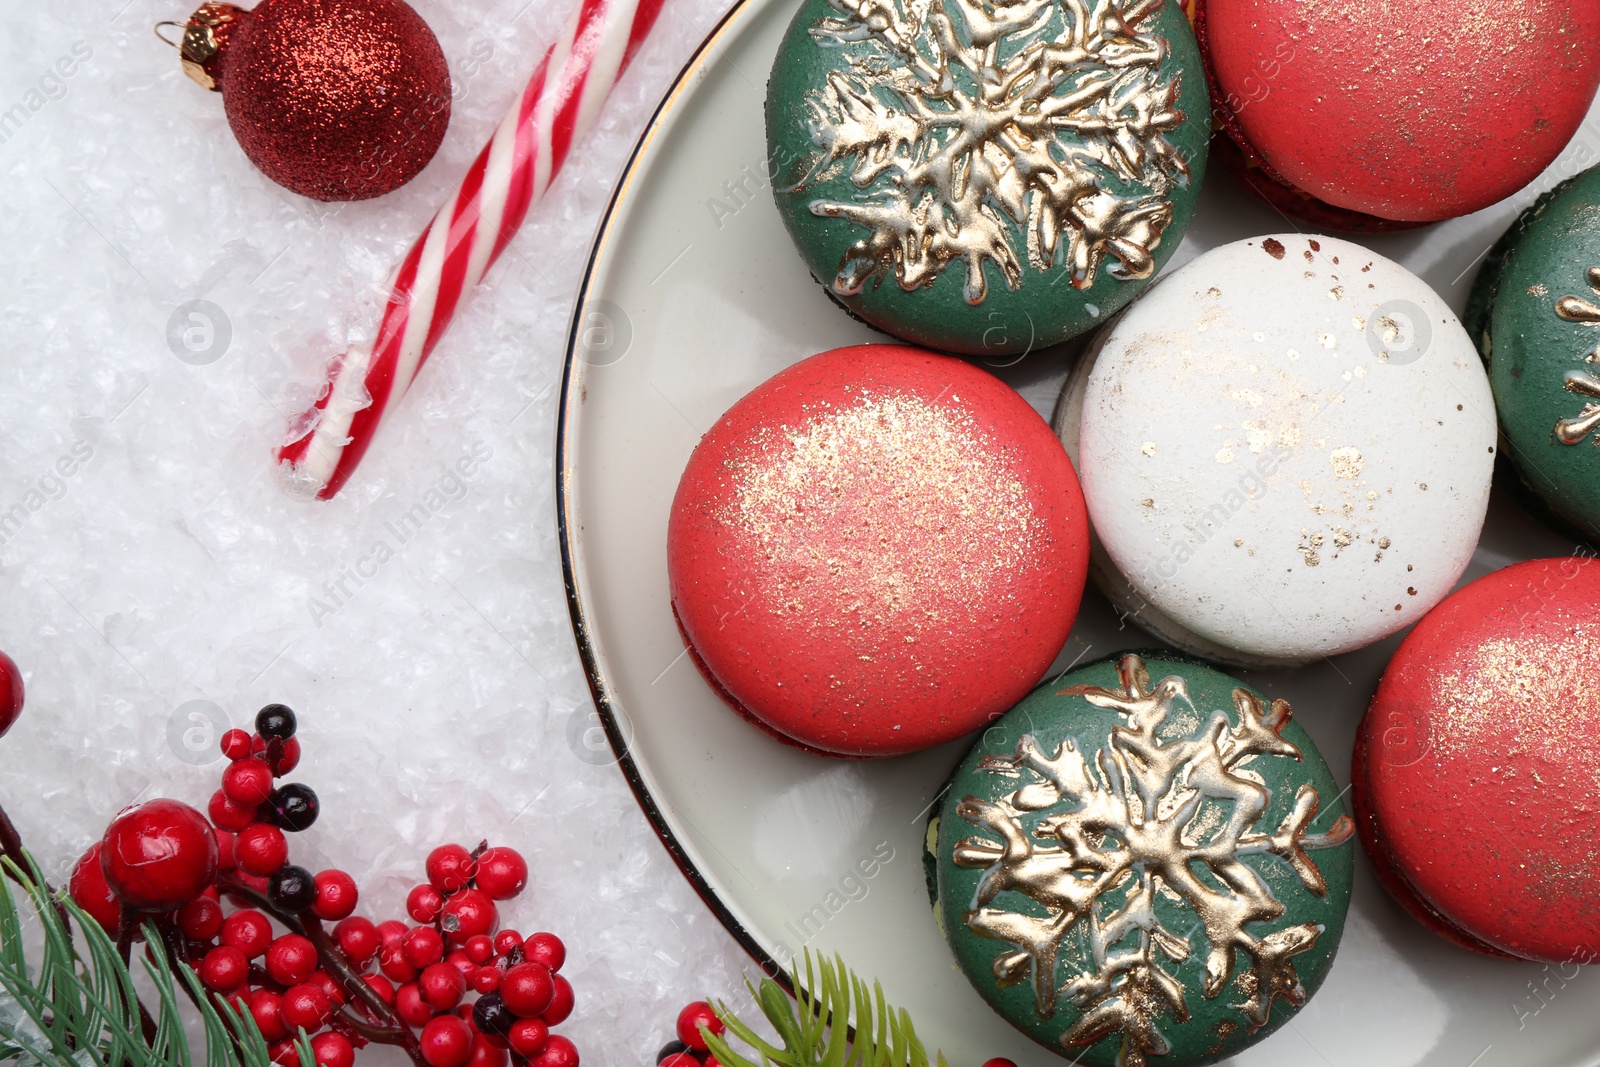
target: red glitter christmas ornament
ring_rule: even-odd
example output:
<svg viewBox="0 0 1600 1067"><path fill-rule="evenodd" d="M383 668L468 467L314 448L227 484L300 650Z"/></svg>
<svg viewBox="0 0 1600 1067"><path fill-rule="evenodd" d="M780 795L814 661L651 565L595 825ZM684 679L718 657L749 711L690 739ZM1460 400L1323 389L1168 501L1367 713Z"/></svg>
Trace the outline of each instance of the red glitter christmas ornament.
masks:
<svg viewBox="0 0 1600 1067"><path fill-rule="evenodd" d="M403 0L266 0L250 11L216 1L203 5L187 22L180 47L185 71L199 84L222 93L229 123L246 155L269 178L296 193L322 201L354 201L380 196L408 182L433 158L449 123L452 86L445 57L428 24Z"/></svg>

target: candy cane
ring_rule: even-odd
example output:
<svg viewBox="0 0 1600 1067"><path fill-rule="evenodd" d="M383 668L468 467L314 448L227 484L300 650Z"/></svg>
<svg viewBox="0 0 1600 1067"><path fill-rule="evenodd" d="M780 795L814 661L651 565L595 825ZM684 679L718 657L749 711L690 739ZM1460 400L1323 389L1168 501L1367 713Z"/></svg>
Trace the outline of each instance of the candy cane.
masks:
<svg viewBox="0 0 1600 1067"><path fill-rule="evenodd" d="M278 451L278 470L285 485L296 494L328 500L339 491L455 316L466 293L481 280L554 179L571 148L593 125L605 100L653 26L664 0L583 0L521 94L472 165L460 187L415 242L389 282L387 304L373 344L354 348L331 362L323 395L291 428L289 442Z"/></svg>

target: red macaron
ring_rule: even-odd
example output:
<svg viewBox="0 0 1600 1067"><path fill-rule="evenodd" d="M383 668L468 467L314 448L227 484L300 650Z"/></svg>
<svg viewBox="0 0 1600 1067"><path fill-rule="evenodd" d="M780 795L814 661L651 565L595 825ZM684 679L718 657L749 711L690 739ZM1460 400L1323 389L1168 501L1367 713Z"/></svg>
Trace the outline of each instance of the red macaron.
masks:
<svg viewBox="0 0 1600 1067"><path fill-rule="evenodd" d="M1384 674L1358 735L1352 781L1358 828L1381 883L1424 925L1461 946L1496 955L1559 963L1600 959L1600 778L1594 771L1600 757L1600 632L1600 560L1572 558L1523 562L1490 575L1451 595L1407 636Z"/></svg>
<svg viewBox="0 0 1600 1067"><path fill-rule="evenodd" d="M1321 226L1352 230L1395 229L1458 217L1494 204L1526 186L1554 161L1578 130L1600 85L1600 6L1564 0L1439 0L1433 3L1396 4L1386 0L1197 0L1193 16L1211 81L1216 119L1233 143L1222 146L1221 163L1270 204Z"/></svg>
<svg viewBox="0 0 1600 1067"><path fill-rule="evenodd" d="M864 345L824 352L788 368L739 401L698 444L680 481L668 525L668 566L673 608L691 652L712 687L735 709L786 741L829 754L860 757L906 754L958 738L1008 710L1041 678L1066 640L1080 605L1089 560L1085 503L1070 461L1046 423L1017 393L981 369L957 359L902 346Z"/></svg>

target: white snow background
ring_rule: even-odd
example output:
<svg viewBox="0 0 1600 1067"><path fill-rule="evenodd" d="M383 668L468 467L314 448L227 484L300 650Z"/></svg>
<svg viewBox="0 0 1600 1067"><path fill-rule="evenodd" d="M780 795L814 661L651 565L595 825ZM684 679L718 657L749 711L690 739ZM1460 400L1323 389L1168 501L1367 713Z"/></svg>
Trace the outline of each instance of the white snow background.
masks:
<svg viewBox="0 0 1600 1067"><path fill-rule="evenodd" d="M298 710L305 756L293 779L313 785L324 803L318 825L292 841L297 863L347 869L363 887L363 915L398 918L428 850L443 841L509 843L530 858L530 889L502 907L503 922L520 930L550 929L566 939L578 1007L563 1027L589 1065L651 1064L683 1003L709 993L737 1001L748 961L668 860L618 771L584 743L594 715L569 626L555 529L552 455L567 320L599 216L638 134L678 70L723 11L719 0L668 0L655 30L588 137L460 318L353 480L333 503L297 503L274 486L270 455L328 359L376 324L380 283L461 176L560 29L570 0L411 0L438 35L457 86L449 134L431 165L399 192L352 206L320 205L282 190L253 169L231 136L220 97L191 83L151 26L188 16L186 0L45 0L0 6L0 114L20 103L27 120L0 127L0 514L22 504L27 520L0 531L0 646L23 667L29 694L23 719L0 743L0 798L46 870L58 878L123 805L161 795L204 806L223 769L208 708L245 727L261 704L280 700ZM231 338L213 363L168 343L168 323L180 304L205 299L221 309ZM443 499L404 544L385 524ZM381 539L397 552L369 578L348 577ZM374 1050L362 1063L403 1063L394 1050ZM460 479L458 459L488 454ZM344 578L347 595L333 598L323 586Z"/></svg>

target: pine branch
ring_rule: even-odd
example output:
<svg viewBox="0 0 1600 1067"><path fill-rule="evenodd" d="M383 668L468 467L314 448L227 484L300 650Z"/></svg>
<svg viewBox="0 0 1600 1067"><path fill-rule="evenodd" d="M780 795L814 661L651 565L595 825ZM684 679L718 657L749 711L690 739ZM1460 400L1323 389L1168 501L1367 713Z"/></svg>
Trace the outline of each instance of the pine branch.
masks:
<svg viewBox="0 0 1600 1067"><path fill-rule="evenodd" d="M728 1034L750 1048L759 1062L734 1051L726 1037L704 1032L710 1051L724 1067L928 1067L930 1061L906 1011L887 1005L881 985L875 981L870 988L836 956L833 960L813 956L808 950L804 955L804 974L798 960L790 974L795 994L793 1000L774 979L765 978L758 987L746 983L751 996L783 1042L781 1048L764 1040L722 1001L713 1005ZM936 1057L937 1067L947 1067L941 1052Z"/></svg>
<svg viewBox="0 0 1600 1067"><path fill-rule="evenodd" d="M267 1046L253 1020L219 998L212 999L188 965L170 958L158 930L146 924L144 935L149 950L140 962L159 999L146 1027L132 969L107 933L65 894L50 893L37 866L24 854L25 866L5 857L3 873L18 885L39 925L43 943L37 964L30 964L24 941L23 916L9 882L0 879L0 1062L18 1061L62 1067L196 1067L178 1004L180 988L198 1010L206 1040L204 1067L271 1067ZM302 1062L315 1062L302 1034ZM73 942L72 925L76 925L79 941Z"/></svg>

